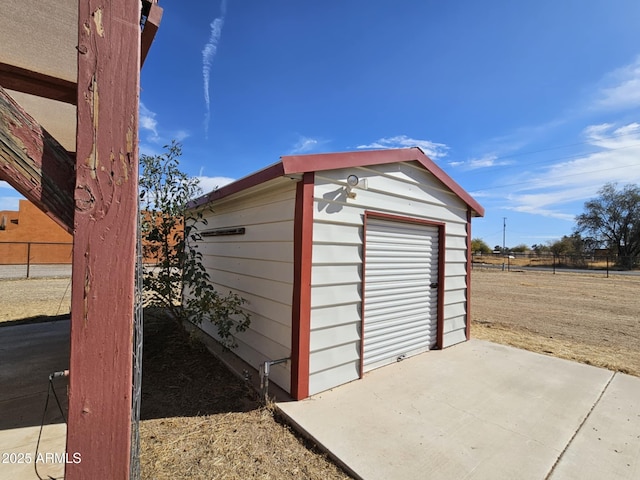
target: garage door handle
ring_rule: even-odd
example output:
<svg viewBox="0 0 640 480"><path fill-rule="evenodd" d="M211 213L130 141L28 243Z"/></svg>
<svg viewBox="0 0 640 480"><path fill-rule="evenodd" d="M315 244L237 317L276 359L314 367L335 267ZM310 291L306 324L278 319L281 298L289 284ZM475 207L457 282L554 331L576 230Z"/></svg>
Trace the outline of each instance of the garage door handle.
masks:
<svg viewBox="0 0 640 480"><path fill-rule="evenodd" d="M439 285L440 284L436 282L432 282L430 285L430 288L437 288Z"/></svg>

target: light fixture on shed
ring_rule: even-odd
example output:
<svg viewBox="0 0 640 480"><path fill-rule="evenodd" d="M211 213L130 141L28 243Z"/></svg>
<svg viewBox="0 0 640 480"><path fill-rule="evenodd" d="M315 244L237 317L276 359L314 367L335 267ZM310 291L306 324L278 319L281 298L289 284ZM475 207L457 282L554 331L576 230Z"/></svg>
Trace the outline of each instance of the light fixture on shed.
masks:
<svg viewBox="0 0 640 480"><path fill-rule="evenodd" d="M353 192L352 189L357 186L359 182L359 178L355 175L352 174L347 177L347 185L346 189L347 197L351 199L355 199L357 194Z"/></svg>

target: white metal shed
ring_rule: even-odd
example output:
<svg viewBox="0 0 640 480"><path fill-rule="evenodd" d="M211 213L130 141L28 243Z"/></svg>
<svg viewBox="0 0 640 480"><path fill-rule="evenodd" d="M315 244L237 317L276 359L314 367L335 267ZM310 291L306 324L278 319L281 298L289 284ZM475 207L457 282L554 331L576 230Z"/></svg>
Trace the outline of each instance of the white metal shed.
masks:
<svg viewBox="0 0 640 480"><path fill-rule="evenodd" d="M444 348L469 339L471 217L484 215L483 208L418 148L403 149L286 156L275 164L197 199L190 208L205 209L206 226L200 227L205 236L199 247L211 278L220 292L234 291L246 299L252 322L249 330L237 336L239 347L233 352L255 368L266 361L286 358L290 360L273 367L269 378L298 400L362 377L367 371L428 350ZM200 327L215 338L215 328L205 323Z"/></svg>

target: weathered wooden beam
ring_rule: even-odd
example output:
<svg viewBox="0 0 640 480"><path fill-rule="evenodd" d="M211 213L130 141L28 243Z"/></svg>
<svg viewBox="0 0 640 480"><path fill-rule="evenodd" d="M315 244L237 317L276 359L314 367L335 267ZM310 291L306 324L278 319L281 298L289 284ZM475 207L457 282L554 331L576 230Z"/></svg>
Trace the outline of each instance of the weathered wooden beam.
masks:
<svg viewBox="0 0 640 480"><path fill-rule="evenodd" d="M26 112L4 89L0 86L0 179L4 180L42 210L50 217L69 232L73 232L74 208L75 166L73 160L61 145Z"/></svg>
<svg viewBox="0 0 640 480"><path fill-rule="evenodd" d="M0 62L0 84L3 88L63 102L71 104L76 104L77 98L75 83L62 79L27 70L19 67Z"/></svg>
<svg viewBox="0 0 640 480"><path fill-rule="evenodd" d="M145 61L161 22L163 11L163 9L156 4L157 0L151 1L143 1L143 13L146 17L142 33L141 42L141 67Z"/></svg>
<svg viewBox="0 0 640 480"><path fill-rule="evenodd" d="M67 464L65 476L68 480L91 479L124 479L129 478L132 406L132 368L134 311L138 184L138 112L140 75L140 0L85 0L78 3L78 78L75 216L72 279L72 299L69 409L66 452L80 454L82 462Z"/></svg>

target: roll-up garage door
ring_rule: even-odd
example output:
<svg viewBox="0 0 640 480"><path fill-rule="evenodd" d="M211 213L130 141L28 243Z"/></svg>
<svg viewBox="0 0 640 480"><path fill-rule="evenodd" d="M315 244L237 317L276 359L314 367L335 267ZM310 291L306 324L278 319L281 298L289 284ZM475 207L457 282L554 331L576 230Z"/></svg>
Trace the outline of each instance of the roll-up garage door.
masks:
<svg viewBox="0 0 640 480"><path fill-rule="evenodd" d="M364 372L428 350L436 346L437 336L438 226L367 217L366 228L363 350Z"/></svg>

